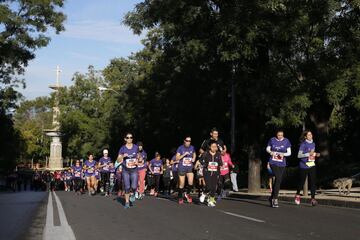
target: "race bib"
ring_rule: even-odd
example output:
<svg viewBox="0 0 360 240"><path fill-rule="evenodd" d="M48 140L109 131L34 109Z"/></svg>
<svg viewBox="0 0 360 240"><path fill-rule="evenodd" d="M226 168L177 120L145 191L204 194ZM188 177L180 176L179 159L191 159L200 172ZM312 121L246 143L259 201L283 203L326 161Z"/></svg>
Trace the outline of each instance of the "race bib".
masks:
<svg viewBox="0 0 360 240"><path fill-rule="evenodd" d="M218 167L218 163L216 162L209 162L208 165L208 171L215 172L213 171L217 171Z"/></svg>
<svg viewBox="0 0 360 240"><path fill-rule="evenodd" d="M181 165L186 166L192 166L192 158L188 157L184 157L183 160L183 164Z"/></svg>
<svg viewBox="0 0 360 240"><path fill-rule="evenodd" d="M275 153L276 154L272 156L272 160L278 162L283 162L284 156L279 155L281 154Z"/></svg>
<svg viewBox="0 0 360 240"><path fill-rule="evenodd" d="M160 169L162 168L158 167L154 167L154 172L155 174L159 174L160 173Z"/></svg>
<svg viewBox="0 0 360 240"><path fill-rule="evenodd" d="M79 172L75 172L75 177L81 177L81 173Z"/></svg>
<svg viewBox="0 0 360 240"><path fill-rule="evenodd" d="M223 170L228 170L228 163L226 162L225 161L221 167L221 170L225 171Z"/></svg>
<svg viewBox="0 0 360 240"><path fill-rule="evenodd" d="M103 168L104 171L108 171L109 170L109 166L107 165L106 164Z"/></svg>
<svg viewBox="0 0 360 240"><path fill-rule="evenodd" d="M308 161L312 162L315 161L315 155L311 155L313 156L309 155L308 160Z"/></svg>
<svg viewBox="0 0 360 240"><path fill-rule="evenodd" d="M310 162L306 162L306 164L308 167L312 167L315 166L315 162L313 161L308 161Z"/></svg>
<svg viewBox="0 0 360 240"><path fill-rule="evenodd" d="M88 169L87 172L89 173L93 173L94 171L94 169L92 167Z"/></svg>
<svg viewBox="0 0 360 240"><path fill-rule="evenodd" d="M136 159L134 158L128 158L130 159L126 159L126 167L129 168L135 168L136 166Z"/></svg>
<svg viewBox="0 0 360 240"><path fill-rule="evenodd" d="M201 175L202 177L203 173L203 168L201 167L198 171L198 175Z"/></svg>

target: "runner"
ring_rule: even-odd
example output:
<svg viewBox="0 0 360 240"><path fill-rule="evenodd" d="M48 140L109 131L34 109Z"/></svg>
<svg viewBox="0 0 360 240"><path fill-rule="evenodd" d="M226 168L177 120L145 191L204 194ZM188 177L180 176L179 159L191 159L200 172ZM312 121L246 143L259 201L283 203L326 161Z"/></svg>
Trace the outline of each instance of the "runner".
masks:
<svg viewBox="0 0 360 240"><path fill-rule="evenodd" d="M202 164L204 167L204 175L205 179L206 189L205 193L201 195L200 200L200 202L204 202L207 195L209 195L208 200L208 206L211 207L215 207L216 202L215 199L215 194L217 189L219 176L220 174L220 166L222 166L222 160L220 152L218 150L218 145L216 141L212 141L208 144L210 144L210 149L204 153L202 160Z"/></svg>
<svg viewBox="0 0 360 240"><path fill-rule="evenodd" d="M165 161L165 163L163 167L163 192L166 198L168 198L169 197L171 192L170 191L170 186L172 177L173 179L172 167L168 158L166 158Z"/></svg>
<svg viewBox="0 0 360 240"><path fill-rule="evenodd" d="M110 168L111 159L108 155L108 149L104 149L103 152L103 156L99 161L99 165L98 167L100 171L101 179L101 190L104 191L105 191L105 197L109 196L110 175L109 166Z"/></svg>
<svg viewBox="0 0 360 240"><path fill-rule="evenodd" d="M193 185L193 178L194 176L192 171L193 169L193 164L196 158L196 154L195 149L191 144L191 138L192 137L189 136L185 137L183 145L179 146L176 153L176 160L179 164L178 169L179 183L178 200L179 204L183 204L184 200L183 191L184 191L185 181L187 177L188 184L187 191L185 195L185 199L186 198L188 203L192 203L192 199L190 195Z"/></svg>
<svg viewBox="0 0 360 240"><path fill-rule="evenodd" d="M273 184L275 180L275 177L273 172L270 166L270 164L268 161L267 166L268 180L268 184L270 193L272 192L273 188Z"/></svg>
<svg viewBox="0 0 360 240"><path fill-rule="evenodd" d="M227 150L223 150L222 152L221 150L222 161L222 165L220 168L219 184L218 191L218 200L222 199L221 198L226 196L226 189L230 187L231 182L230 177L230 167L232 168L235 166L234 165L231 160L230 154L225 151Z"/></svg>
<svg viewBox="0 0 360 240"><path fill-rule="evenodd" d="M200 152L199 157L195 164L194 168L196 171L196 177L198 181L198 196L200 197L204 194L205 188L205 184L204 171L202 163L203 161L202 162L203 153L202 155Z"/></svg>
<svg viewBox="0 0 360 240"><path fill-rule="evenodd" d="M75 165L72 166L71 170L73 178L74 186L74 190L77 195L83 194L81 193L83 192L82 185L82 173L83 175L82 167L80 163L80 160L76 160Z"/></svg>
<svg viewBox="0 0 360 240"><path fill-rule="evenodd" d="M284 137L284 133L281 129L276 132L276 137L271 138L268 143L266 150L270 155L269 163L272 170L275 176L275 180L273 190L271 196L269 200L271 204L271 206L275 208L279 207L278 202L278 196L283 175L285 170L286 164L286 157L291 156L291 144L288 139Z"/></svg>
<svg viewBox="0 0 360 240"><path fill-rule="evenodd" d="M116 160L114 165L115 171L115 189L117 192L117 196L120 197L124 195L124 188L122 176L123 166L117 161Z"/></svg>
<svg viewBox="0 0 360 240"><path fill-rule="evenodd" d="M157 197L159 192L160 185L160 181L163 170L163 163L161 157L161 156L157 151L155 154L155 158L151 160L149 166L149 170L154 177L154 183L151 187L150 185L152 191L154 188L154 196Z"/></svg>
<svg viewBox="0 0 360 240"><path fill-rule="evenodd" d="M95 193L98 193L99 181L100 183L101 177L100 172L97 166L96 165L95 172L95 183L94 185Z"/></svg>
<svg viewBox="0 0 360 240"><path fill-rule="evenodd" d="M116 170L114 166L113 162L110 162L109 165L109 196L111 196L114 191L114 187L116 182L115 171Z"/></svg>
<svg viewBox="0 0 360 240"><path fill-rule="evenodd" d="M237 179L237 175L238 175L240 171L239 170L239 163L234 161L233 162L234 166L231 170L230 175L232 185L232 189L234 192L238 192L239 190L238 191Z"/></svg>
<svg viewBox="0 0 360 240"><path fill-rule="evenodd" d="M138 187L135 197L141 200L144 198L145 194L144 195L145 189L145 180L147 169L147 154L143 148L143 144L142 142L138 142L137 144L139 149L139 160L137 169L138 171Z"/></svg>
<svg viewBox="0 0 360 240"><path fill-rule="evenodd" d="M135 200L135 192L137 188L138 182L138 174L137 170L138 158L138 146L133 143L133 136L131 133L127 133L124 139L126 143L120 148L118 156L117 161L123 165L122 177L125 189L125 209L130 208L130 201L132 205Z"/></svg>
<svg viewBox="0 0 360 240"><path fill-rule="evenodd" d="M176 155L175 153L171 159L171 163L172 167L173 178L171 182L171 188L173 192L178 192L178 184L179 180L178 169L178 162L176 160Z"/></svg>
<svg viewBox="0 0 360 240"><path fill-rule="evenodd" d="M66 169L64 173L64 183L65 191L69 191L71 190L72 176L71 171L68 169Z"/></svg>
<svg viewBox="0 0 360 240"><path fill-rule="evenodd" d="M89 195L95 195L96 193L95 184L96 186L95 168L96 168L97 162L95 161L92 153L88 153L88 160L86 160L83 167L85 171L85 176L87 187L87 188Z"/></svg>
<svg viewBox="0 0 360 240"><path fill-rule="evenodd" d="M206 140L205 139L201 145L200 152L201 153L202 153L208 150L209 150L209 146L210 142L214 141L217 143L218 147L218 151L222 152L223 150L227 151L226 145L224 144L223 140L219 138L219 131L216 129L218 128L212 128L210 132L210 138Z"/></svg>
<svg viewBox="0 0 360 240"><path fill-rule="evenodd" d="M316 170L315 163L316 157L320 157L320 153L315 153L315 144L313 140L313 136L311 131L305 131L303 135L303 140L300 146L298 154L298 158L300 159L299 165L300 175L300 179L295 198L295 202L298 206L300 203L300 192L304 185L307 175L309 180L311 192L311 205L313 206L317 205L317 201L315 200L316 186Z"/></svg>

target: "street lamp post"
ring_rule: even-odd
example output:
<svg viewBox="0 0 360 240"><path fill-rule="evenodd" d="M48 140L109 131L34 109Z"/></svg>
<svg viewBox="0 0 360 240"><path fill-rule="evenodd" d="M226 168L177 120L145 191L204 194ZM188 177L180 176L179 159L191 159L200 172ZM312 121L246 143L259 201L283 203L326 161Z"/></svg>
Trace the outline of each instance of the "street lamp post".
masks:
<svg viewBox="0 0 360 240"><path fill-rule="evenodd" d="M107 91L111 91L115 92L115 93L120 95L121 94L117 91L111 88L102 87L98 87L98 89L100 92Z"/></svg>

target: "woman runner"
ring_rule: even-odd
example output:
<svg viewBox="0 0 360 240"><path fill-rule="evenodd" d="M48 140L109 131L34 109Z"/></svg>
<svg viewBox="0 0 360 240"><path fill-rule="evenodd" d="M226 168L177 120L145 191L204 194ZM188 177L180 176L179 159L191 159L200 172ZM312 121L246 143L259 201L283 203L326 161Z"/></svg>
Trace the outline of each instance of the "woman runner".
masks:
<svg viewBox="0 0 360 240"><path fill-rule="evenodd" d="M273 190L271 196L269 200L272 207L277 208L279 207L278 202L278 196L283 175L285 170L286 164L286 157L291 156L291 144L288 139L284 137L284 133L281 129L276 132L276 137L271 138L268 143L266 150L270 155L269 162L271 169L275 176L275 180Z"/></svg>
<svg viewBox="0 0 360 240"><path fill-rule="evenodd" d="M154 177L154 184L155 185L151 186L152 191L154 188L154 196L157 197L159 192L160 185L160 181L163 170L163 163L161 159L161 155L157 152L155 154L155 158L151 160L149 166L149 170Z"/></svg>
<svg viewBox="0 0 360 240"><path fill-rule="evenodd" d="M186 197L188 203L192 203L192 199L190 195L193 185L193 180L194 176L192 170L193 172L193 164L196 158L196 154L195 149L191 144L191 138L192 137L189 136L185 137L183 145L179 146L176 153L176 160L179 164L178 169L179 182L178 201L179 204L183 204L184 200L184 196L183 194L185 183L186 178L187 178L188 184L187 191L185 194L185 199Z"/></svg>
<svg viewBox="0 0 360 240"><path fill-rule="evenodd" d="M298 154L298 158L300 159L299 165L300 175L300 179L295 198L295 203L300 206L300 192L304 185L307 176L308 176L310 185L311 193L311 205L313 206L317 205L317 201L315 200L316 184L316 170L315 163L316 157L320 157L320 153L315 153L315 144L313 140L313 136L311 131L306 131L303 136L303 141L300 146Z"/></svg>
<svg viewBox="0 0 360 240"><path fill-rule="evenodd" d="M99 165L98 167L100 172L101 178L101 185L102 183L101 190L104 191L105 191L105 197L109 195L110 178L110 174L109 167L111 162L111 158L108 155L108 151L109 150L105 149L103 151L103 156L99 161Z"/></svg>
<svg viewBox="0 0 360 240"><path fill-rule="evenodd" d="M82 177L83 173L81 163L80 165L80 160L76 160L75 165L73 165L71 170L72 172L73 179L74 185L74 189L76 194L79 195L83 192L82 185Z"/></svg>
<svg viewBox="0 0 360 240"><path fill-rule="evenodd" d="M120 148L118 156L117 161L123 165L122 177L124 185L125 191L125 209L130 208L130 201L132 205L135 200L135 192L137 188L138 182L138 174L137 167L139 158L138 153L138 146L133 143L133 136L131 133L127 133L124 139L126 144Z"/></svg>
<svg viewBox="0 0 360 240"><path fill-rule="evenodd" d="M139 149L139 154L138 152L139 157L138 168L137 166L138 174L138 188L135 197L141 200L144 198L145 194L144 195L145 189L145 180L147 169L147 161L146 163L147 158L147 154L143 148L143 144L142 142L138 142L137 144Z"/></svg>
<svg viewBox="0 0 360 240"><path fill-rule="evenodd" d="M93 155L92 153L88 153L88 160L85 161L83 168L85 171L85 176L87 187L90 196L91 195L95 195L96 191L95 187L96 183L95 170L97 163L94 159Z"/></svg>

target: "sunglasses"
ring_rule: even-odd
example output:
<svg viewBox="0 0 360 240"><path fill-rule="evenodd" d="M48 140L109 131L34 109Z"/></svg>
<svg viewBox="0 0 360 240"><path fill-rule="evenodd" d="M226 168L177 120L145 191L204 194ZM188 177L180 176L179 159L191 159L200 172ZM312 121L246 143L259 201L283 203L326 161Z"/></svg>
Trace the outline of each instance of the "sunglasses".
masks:
<svg viewBox="0 0 360 240"><path fill-rule="evenodd" d="M133 139L133 137L126 137L126 139Z"/></svg>
<svg viewBox="0 0 360 240"><path fill-rule="evenodd" d="M191 142L191 140L185 140L185 142Z"/></svg>

